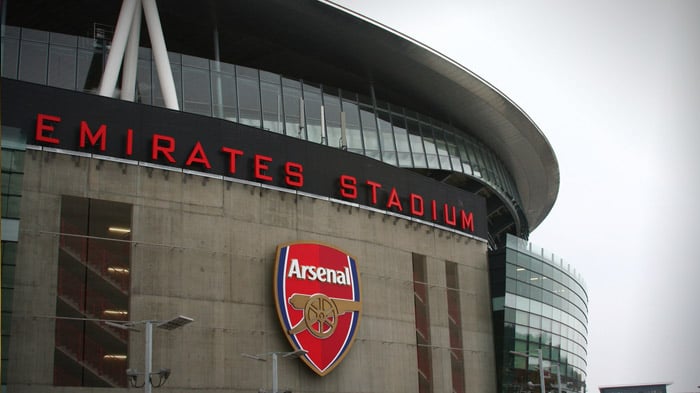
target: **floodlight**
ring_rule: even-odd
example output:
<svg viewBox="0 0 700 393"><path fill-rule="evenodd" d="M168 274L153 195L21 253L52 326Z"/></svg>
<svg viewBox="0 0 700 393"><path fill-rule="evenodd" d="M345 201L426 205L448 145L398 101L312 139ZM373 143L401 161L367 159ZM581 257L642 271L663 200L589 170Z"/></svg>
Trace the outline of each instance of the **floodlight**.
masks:
<svg viewBox="0 0 700 393"><path fill-rule="evenodd" d="M241 356L259 361L266 362L267 360L257 355L253 355L245 353L241 353Z"/></svg>
<svg viewBox="0 0 700 393"><path fill-rule="evenodd" d="M194 321L192 318L181 315L177 317L167 321L160 322L156 327L166 330L173 330L181 327L190 323Z"/></svg>
<svg viewBox="0 0 700 393"><path fill-rule="evenodd" d="M285 353L282 356L282 357L287 358L297 358L305 355L305 354L309 352L305 350L297 350L297 351Z"/></svg>

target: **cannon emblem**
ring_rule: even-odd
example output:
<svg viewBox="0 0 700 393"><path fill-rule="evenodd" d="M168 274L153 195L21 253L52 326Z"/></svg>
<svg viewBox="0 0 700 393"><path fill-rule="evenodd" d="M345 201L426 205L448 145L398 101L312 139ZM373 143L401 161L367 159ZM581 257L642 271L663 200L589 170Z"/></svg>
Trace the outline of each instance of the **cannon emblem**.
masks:
<svg viewBox="0 0 700 393"><path fill-rule="evenodd" d="M350 350L357 335L363 309L360 276L355 258L344 251L327 245L309 242L283 244L278 247L274 271L274 293L275 305L283 333L295 351L304 351L305 355L300 358L312 371L321 376L326 375L336 367Z"/></svg>
<svg viewBox="0 0 700 393"><path fill-rule="evenodd" d="M319 293L312 295L293 294L289 299L289 304L294 308L298 310L303 310L303 319L294 327L290 329L289 334L294 335L308 329L313 336L321 339L326 338L333 334L337 325L338 317L347 312L361 311L361 303L344 299L332 298Z"/></svg>

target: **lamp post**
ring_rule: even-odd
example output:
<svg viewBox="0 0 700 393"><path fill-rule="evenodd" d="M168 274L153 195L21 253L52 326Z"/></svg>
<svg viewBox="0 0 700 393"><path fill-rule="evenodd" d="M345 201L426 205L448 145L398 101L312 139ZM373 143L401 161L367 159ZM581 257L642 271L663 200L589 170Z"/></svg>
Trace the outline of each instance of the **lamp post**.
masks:
<svg viewBox="0 0 700 393"><path fill-rule="evenodd" d="M253 355L245 353L242 353L240 356L264 362L268 360L264 358L268 355L271 355L272 359L272 393L278 393L278 370L277 363L279 354L284 358L297 358L306 354L308 352L305 350L296 350L298 351L286 352L271 352Z"/></svg>
<svg viewBox="0 0 700 393"><path fill-rule="evenodd" d="M543 364L542 351L541 349L537 349L538 362L540 378L540 391L541 393L545 393L544 369ZM513 351L510 351L511 354L518 356L526 357L530 358L530 353L525 353Z"/></svg>
<svg viewBox="0 0 700 393"><path fill-rule="evenodd" d="M110 321L104 323L108 325L121 329L130 330L136 325L141 324L145 324L145 355L144 359L145 367L143 385L137 385L137 376L142 374L135 369L128 368L126 371L130 384L134 387L144 387L144 393L151 393L153 386L158 387L163 385L170 375L170 369L161 369L155 373L152 372L152 344L153 326L166 330L174 330L195 321L192 318L181 315L166 321L152 320L136 321L123 323ZM159 382L153 385L152 375L159 375Z"/></svg>
<svg viewBox="0 0 700 393"><path fill-rule="evenodd" d="M557 364L550 366L550 369L556 366L557 372L557 385L558 393L562 393L561 382L560 365L558 364Z"/></svg>

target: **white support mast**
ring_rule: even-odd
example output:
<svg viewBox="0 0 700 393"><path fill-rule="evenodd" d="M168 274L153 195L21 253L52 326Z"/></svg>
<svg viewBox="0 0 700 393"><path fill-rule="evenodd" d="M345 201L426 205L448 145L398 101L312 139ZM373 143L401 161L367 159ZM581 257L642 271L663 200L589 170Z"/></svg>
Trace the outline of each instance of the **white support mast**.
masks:
<svg viewBox="0 0 700 393"><path fill-rule="evenodd" d="M152 47L153 55L165 105L169 109L179 110L179 106L172 72L170 65L159 15L155 0L123 0L122 6L112 42L105 69L100 85L99 92L101 96L113 97L120 69L123 61L124 67L121 98L133 102L136 82L135 78L138 60L138 47L140 32L141 8L144 13ZM127 40L130 44L127 52Z"/></svg>

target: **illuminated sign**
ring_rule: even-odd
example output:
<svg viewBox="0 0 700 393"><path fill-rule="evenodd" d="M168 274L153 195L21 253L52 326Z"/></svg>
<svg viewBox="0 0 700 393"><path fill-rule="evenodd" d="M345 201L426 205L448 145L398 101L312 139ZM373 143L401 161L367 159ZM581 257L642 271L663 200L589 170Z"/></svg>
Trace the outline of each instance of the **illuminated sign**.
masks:
<svg viewBox="0 0 700 393"><path fill-rule="evenodd" d="M361 155L298 139L219 119L58 89L3 79L3 124L24 130L30 144L139 162L184 169L280 187L366 206L410 218L433 223L484 239L488 237L485 200L481 197L405 169L398 168Z"/></svg>
<svg viewBox="0 0 700 393"><path fill-rule="evenodd" d="M314 372L321 376L328 374L341 362L351 348L357 332L362 305L359 275L355 258L342 251L332 247L315 243L292 243L278 246L274 273L274 292L277 311L283 331L295 351L307 351L301 358Z"/></svg>

